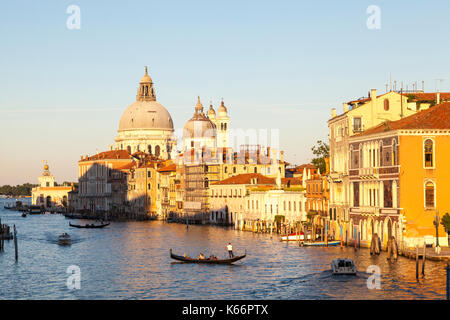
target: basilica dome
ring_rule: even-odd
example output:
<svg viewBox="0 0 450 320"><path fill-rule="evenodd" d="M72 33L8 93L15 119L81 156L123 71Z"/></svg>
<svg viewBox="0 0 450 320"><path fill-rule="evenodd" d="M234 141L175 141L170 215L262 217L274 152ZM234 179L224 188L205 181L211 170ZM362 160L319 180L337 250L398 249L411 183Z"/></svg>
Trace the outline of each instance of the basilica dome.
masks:
<svg viewBox="0 0 450 320"><path fill-rule="evenodd" d="M214 123L210 119L204 115L203 111L203 107L200 101L199 97L198 100L193 117L185 124L183 132L183 138L199 138L206 137L204 138L212 137L216 137L216 127Z"/></svg>
<svg viewBox="0 0 450 320"><path fill-rule="evenodd" d="M173 122L171 116L164 106L155 100L144 100L140 101L137 101L131 104L124 112L120 120L119 127L119 131L143 129L168 130L173 130Z"/></svg>

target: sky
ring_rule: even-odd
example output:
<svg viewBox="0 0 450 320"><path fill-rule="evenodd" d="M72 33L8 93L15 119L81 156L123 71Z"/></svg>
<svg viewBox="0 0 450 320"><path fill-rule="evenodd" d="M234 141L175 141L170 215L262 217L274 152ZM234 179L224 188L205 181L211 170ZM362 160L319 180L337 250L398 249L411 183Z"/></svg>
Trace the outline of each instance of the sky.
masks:
<svg viewBox="0 0 450 320"><path fill-rule="evenodd" d="M46 159L57 182L77 181L79 157L106 150L114 141L122 113L135 99L139 81L147 64L155 87L157 99L171 114L175 128L182 128L192 115L199 95L206 110L211 101L217 110L223 97L231 119L230 126L234 129L279 130L279 147L285 151L285 160L293 164L308 163L313 156L311 150L318 140L328 140L327 122L333 107L342 113L342 103L367 95L371 87L383 94L391 78L413 87L411 83L425 81L425 91L435 91L440 84L440 91L450 91L449 66L450 1L297 1L233 1L83 1L19 1L0 1L0 184L36 183ZM79 29L67 28L74 23L73 11L66 12L71 5L77 5L80 11ZM377 15L367 8L374 5L379 9Z"/></svg>

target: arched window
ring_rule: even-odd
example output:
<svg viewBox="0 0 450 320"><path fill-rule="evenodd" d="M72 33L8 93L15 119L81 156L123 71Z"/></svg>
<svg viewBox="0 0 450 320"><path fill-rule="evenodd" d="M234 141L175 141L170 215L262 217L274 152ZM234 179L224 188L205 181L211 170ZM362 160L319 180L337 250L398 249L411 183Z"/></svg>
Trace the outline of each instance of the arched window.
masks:
<svg viewBox="0 0 450 320"><path fill-rule="evenodd" d="M158 144L155 148L155 156L158 157L160 156L160 147Z"/></svg>
<svg viewBox="0 0 450 320"><path fill-rule="evenodd" d="M207 188L209 187L209 182L208 178L205 178L204 183L204 187Z"/></svg>
<svg viewBox="0 0 450 320"><path fill-rule="evenodd" d="M233 173L236 173L236 167L233 167Z"/></svg>
<svg viewBox="0 0 450 320"><path fill-rule="evenodd" d="M388 99L384 99L384 110L387 111L389 110L389 100Z"/></svg>
<svg viewBox="0 0 450 320"><path fill-rule="evenodd" d="M127 149L128 153L132 154L131 153L131 146L127 146Z"/></svg>
<svg viewBox="0 0 450 320"><path fill-rule="evenodd" d="M427 181L425 184L425 208L435 208L435 186L433 182L431 181Z"/></svg>
<svg viewBox="0 0 450 320"><path fill-rule="evenodd" d="M392 142L392 165L397 165L398 163L398 149L397 144L395 139L393 139Z"/></svg>
<svg viewBox="0 0 450 320"><path fill-rule="evenodd" d="M254 173L257 173L257 167L254 168Z"/></svg>
<svg viewBox="0 0 450 320"><path fill-rule="evenodd" d="M435 167L434 166L433 153L434 144L433 140L429 139L426 139L424 142L424 164L425 168Z"/></svg>
<svg viewBox="0 0 450 320"><path fill-rule="evenodd" d="M151 156L152 152L152 146L150 145L148 145L148 152Z"/></svg>
<svg viewBox="0 0 450 320"><path fill-rule="evenodd" d="M224 169L224 173L227 173L228 171L228 167L225 167Z"/></svg>

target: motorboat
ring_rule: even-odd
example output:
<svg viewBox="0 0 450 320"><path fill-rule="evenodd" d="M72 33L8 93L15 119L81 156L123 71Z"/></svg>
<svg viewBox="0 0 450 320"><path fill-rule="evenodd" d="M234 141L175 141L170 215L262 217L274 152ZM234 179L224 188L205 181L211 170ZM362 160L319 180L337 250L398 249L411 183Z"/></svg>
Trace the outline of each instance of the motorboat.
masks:
<svg viewBox="0 0 450 320"><path fill-rule="evenodd" d="M69 234L65 233L61 234L58 238L58 243L61 245L71 245L71 238Z"/></svg>
<svg viewBox="0 0 450 320"><path fill-rule="evenodd" d="M334 259L331 264L332 268L332 273L335 275L356 275L357 271L354 261L350 259L346 258L337 258L339 259Z"/></svg>
<svg viewBox="0 0 450 320"><path fill-rule="evenodd" d="M340 244L340 241L327 241L329 242L321 241L316 241L314 242L304 242L303 245L306 246L317 246L321 247L328 246L336 246Z"/></svg>
<svg viewBox="0 0 450 320"><path fill-rule="evenodd" d="M283 236L281 237L281 241L304 241L304 239L305 237L303 232L298 233L298 232L296 233L292 233L288 235Z"/></svg>

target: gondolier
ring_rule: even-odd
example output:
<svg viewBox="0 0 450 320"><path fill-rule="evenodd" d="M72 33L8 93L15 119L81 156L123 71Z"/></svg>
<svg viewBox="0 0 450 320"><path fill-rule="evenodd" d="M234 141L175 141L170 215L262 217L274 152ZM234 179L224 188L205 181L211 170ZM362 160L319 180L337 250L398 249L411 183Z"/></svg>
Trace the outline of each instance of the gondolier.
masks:
<svg viewBox="0 0 450 320"><path fill-rule="evenodd" d="M233 258L234 257L233 253L233 249L231 243L228 243L227 248L229 255L230 258Z"/></svg>

